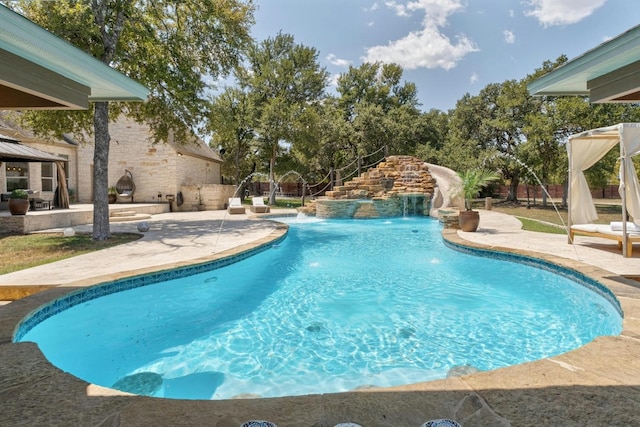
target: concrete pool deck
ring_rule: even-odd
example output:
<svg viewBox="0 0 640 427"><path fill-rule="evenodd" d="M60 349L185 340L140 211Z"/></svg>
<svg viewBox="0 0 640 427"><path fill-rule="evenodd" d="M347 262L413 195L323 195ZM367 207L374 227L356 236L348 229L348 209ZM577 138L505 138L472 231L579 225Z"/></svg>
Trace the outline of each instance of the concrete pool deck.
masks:
<svg viewBox="0 0 640 427"><path fill-rule="evenodd" d="M333 426L341 422L356 422L364 426L419 426L427 420L441 418L455 419L464 426L536 426L540 425L585 426L640 426L640 283L623 277L640 275L640 250L631 258L624 259L612 241L578 236L575 246L567 244L567 236L525 232L516 218L490 211L481 211L480 229L475 234L445 229L442 237L454 243L536 256L579 271L599 280L613 291L620 302L625 315L623 333L616 337L601 337L575 351L529 363L455 378L383 389L370 389L353 392L280 398L215 401L183 401L130 396L86 383L52 366L33 343L11 343L16 324L33 309L73 290L111 279L194 263L241 251L280 236L284 230L272 222L254 220L244 215L228 215L223 211L156 214L149 222L151 229L138 241L47 265L0 276L0 291L30 286L51 288L0 307L0 425L51 426L55 425L112 426L184 425L237 426L250 419L268 419L280 426ZM135 223L112 224L112 232L135 231Z"/></svg>

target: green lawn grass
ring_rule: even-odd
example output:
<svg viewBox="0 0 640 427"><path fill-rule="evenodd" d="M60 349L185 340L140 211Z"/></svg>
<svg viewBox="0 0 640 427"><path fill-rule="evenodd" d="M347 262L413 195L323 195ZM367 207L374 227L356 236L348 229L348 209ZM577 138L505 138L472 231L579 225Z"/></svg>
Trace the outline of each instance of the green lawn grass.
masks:
<svg viewBox="0 0 640 427"><path fill-rule="evenodd" d="M280 208L297 208L301 206L302 202L300 197L292 198L294 197L277 197L275 205L271 207ZM251 197L249 197L244 199L243 203L250 206L252 203ZM268 203L268 198L264 196L265 203ZM309 201L308 197L305 202Z"/></svg>
<svg viewBox="0 0 640 427"><path fill-rule="evenodd" d="M549 223L541 221L523 217L517 217L523 225L523 229L527 231L531 231L538 232L554 234L568 234L565 228L561 226L553 225Z"/></svg>
<svg viewBox="0 0 640 427"><path fill-rule="evenodd" d="M93 241L90 234L78 234L72 237L65 237L60 234L37 234L10 236L0 236L0 275L64 259L136 240L142 236L135 234L112 234L112 238L105 241ZM546 208L539 204L527 207L526 203L517 204L494 201L493 210L515 216L522 222L524 230L560 234L566 234L565 229L551 224L562 225L567 223L567 213L566 208L558 208L558 213L550 203ZM596 206L599 216L598 222L607 224L611 221L620 221L621 213L620 205L602 204ZM296 208L301 206L301 198L277 198L275 208ZM483 208L484 204L478 204L473 207ZM244 201L250 204L249 198Z"/></svg>
<svg viewBox="0 0 640 427"><path fill-rule="evenodd" d="M140 239L141 235L132 233L112 234L110 239L103 241L93 241L90 234L78 234L74 236L66 237L59 233L36 233L27 235L14 235L0 236L0 275L53 262Z"/></svg>
<svg viewBox="0 0 640 427"><path fill-rule="evenodd" d="M492 209L496 211L519 217L521 217L544 221L560 225L567 222L567 209L559 206L555 207L549 203L545 208L540 204L527 207L526 203L521 203L517 204L502 202L494 203ZM621 221L621 205L596 204L596 209L599 217L596 222L606 224L612 221Z"/></svg>

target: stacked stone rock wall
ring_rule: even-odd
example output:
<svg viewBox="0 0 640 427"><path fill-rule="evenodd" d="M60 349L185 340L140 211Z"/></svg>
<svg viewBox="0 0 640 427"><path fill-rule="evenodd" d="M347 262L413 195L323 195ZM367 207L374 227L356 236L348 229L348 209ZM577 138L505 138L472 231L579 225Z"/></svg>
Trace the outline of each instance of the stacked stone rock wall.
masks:
<svg viewBox="0 0 640 427"><path fill-rule="evenodd" d="M333 191L326 192L326 197L333 199L372 199L376 197L389 197L399 193L428 194L433 196L435 181L429 171L427 164L421 160L410 156L389 156L377 166L341 186L334 187Z"/></svg>
<svg viewBox="0 0 640 427"><path fill-rule="evenodd" d="M332 203L316 203L315 205L307 206L310 210L301 211L308 214L314 214L320 218L352 218L354 215L358 207L358 200L353 200L344 199L340 200L332 200Z"/></svg>
<svg viewBox="0 0 640 427"><path fill-rule="evenodd" d="M407 208L412 209L408 214L429 215L430 204L436 183L429 171L427 164L421 160L410 156L389 156L377 166L341 186L334 187L333 191L327 191L325 197L318 199L310 206L305 208L304 212L308 214L315 213L318 217L327 218L370 218L399 216L407 212ZM357 201L372 200L368 205Z"/></svg>

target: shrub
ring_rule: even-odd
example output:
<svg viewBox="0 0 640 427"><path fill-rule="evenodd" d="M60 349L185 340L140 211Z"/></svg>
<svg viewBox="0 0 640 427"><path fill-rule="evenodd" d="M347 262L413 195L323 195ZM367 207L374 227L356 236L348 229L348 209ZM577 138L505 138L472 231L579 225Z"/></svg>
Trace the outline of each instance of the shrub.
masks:
<svg viewBox="0 0 640 427"><path fill-rule="evenodd" d="M15 199L28 199L28 194L26 190L20 189L14 189L11 193L11 194L10 198Z"/></svg>

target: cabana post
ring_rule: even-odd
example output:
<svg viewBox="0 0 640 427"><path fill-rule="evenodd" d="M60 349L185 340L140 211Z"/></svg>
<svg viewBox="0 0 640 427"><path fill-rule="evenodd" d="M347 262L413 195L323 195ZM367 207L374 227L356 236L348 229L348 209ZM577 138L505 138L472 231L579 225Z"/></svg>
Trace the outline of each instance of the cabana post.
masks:
<svg viewBox="0 0 640 427"><path fill-rule="evenodd" d="M628 214L627 216L626 191L626 184L625 184L627 175L626 170L623 159L625 158L625 154L624 143L619 144L620 155L619 159L620 163L619 178L620 182L619 187L619 194L621 195L622 205L621 211L622 215L622 234L623 238L622 242L622 254L626 257L630 248L628 247L630 243L627 238L628 234L627 225Z"/></svg>

